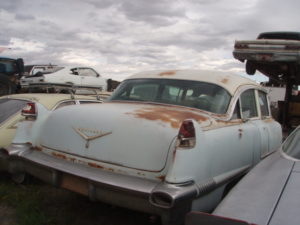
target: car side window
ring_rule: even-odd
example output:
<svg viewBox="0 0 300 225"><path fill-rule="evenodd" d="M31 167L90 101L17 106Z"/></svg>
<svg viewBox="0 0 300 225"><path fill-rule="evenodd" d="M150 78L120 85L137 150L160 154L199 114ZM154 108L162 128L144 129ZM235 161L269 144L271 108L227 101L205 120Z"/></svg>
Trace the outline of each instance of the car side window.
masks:
<svg viewBox="0 0 300 225"><path fill-rule="evenodd" d="M255 94L255 90L253 89L249 89L242 93L240 97L241 103L240 101L241 105L242 117L244 119L256 117L258 116L256 102Z"/></svg>
<svg viewBox="0 0 300 225"><path fill-rule="evenodd" d="M76 104L75 101L67 101L60 103L55 109L55 110L62 107L70 105L75 105Z"/></svg>
<svg viewBox="0 0 300 225"><path fill-rule="evenodd" d="M240 105L238 100L235 106L233 114L231 119L241 119L240 109Z"/></svg>
<svg viewBox="0 0 300 225"><path fill-rule="evenodd" d="M264 116L269 116L270 114L268 106L267 96L266 93L265 93L261 91L259 91L258 94L259 99L258 99L260 107L261 112L261 116L266 117Z"/></svg>
<svg viewBox="0 0 300 225"><path fill-rule="evenodd" d="M86 76L97 77L98 74L93 70L89 68L80 68L79 71L79 75L82 76Z"/></svg>
<svg viewBox="0 0 300 225"><path fill-rule="evenodd" d="M73 68L72 70L71 68L71 73L69 74L74 75L79 75L78 68Z"/></svg>
<svg viewBox="0 0 300 225"><path fill-rule="evenodd" d="M85 104L98 103L102 103L99 101L92 101L80 100L79 103L81 104Z"/></svg>

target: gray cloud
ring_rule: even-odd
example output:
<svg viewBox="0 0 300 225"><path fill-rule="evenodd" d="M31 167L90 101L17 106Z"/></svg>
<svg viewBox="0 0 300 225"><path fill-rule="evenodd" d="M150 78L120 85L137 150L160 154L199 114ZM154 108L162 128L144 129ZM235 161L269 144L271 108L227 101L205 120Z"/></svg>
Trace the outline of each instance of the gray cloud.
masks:
<svg viewBox="0 0 300 225"><path fill-rule="evenodd" d="M288 0L274 4L271 0L242 0L238 1L230 0L218 0L214 1L206 0L129 0L88 0L84 1L76 0L55 0L51 1L41 0L11 0L1 2L0 11L0 25L1 29L0 46L9 46L14 48L4 54L15 57L23 57L26 63L50 63L69 65L81 63L95 65L108 73L117 76L124 76L136 71L147 69L200 67L227 70L242 70L244 65L232 58L232 51L234 40L239 39L256 38L259 32L274 30L299 30L298 22L300 17L298 11L300 4L297 0Z"/></svg>
<svg viewBox="0 0 300 225"><path fill-rule="evenodd" d="M33 20L36 18L34 16L26 14L16 14L15 17L16 20Z"/></svg>
<svg viewBox="0 0 300 225"><path fill-rule="evenodd" d="M9 11L14 11L18 8L22 1L20 0L10 0L8 1L1 1L0 9L3 9Z"/></svg>

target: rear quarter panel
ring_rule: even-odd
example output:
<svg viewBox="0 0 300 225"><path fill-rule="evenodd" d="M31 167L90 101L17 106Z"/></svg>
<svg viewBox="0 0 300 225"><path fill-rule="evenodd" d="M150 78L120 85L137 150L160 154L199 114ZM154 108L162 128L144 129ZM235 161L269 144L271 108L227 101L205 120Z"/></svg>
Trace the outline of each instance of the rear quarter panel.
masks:
<svg viewBox="0 0 300 225"><path fill-rule="evenodd" d="M192 180L199 184L207 181L215 176L246 166L253 166L254 149L259 149L259 145L254 141L258 134L256 126L250 123L240 123L235 125L229 125L209 130L203 130L198 126L196 130L196 146L192 149L183 149L177 148L172 167L167 175L166 180L173 183L190 181Z"/></svg>

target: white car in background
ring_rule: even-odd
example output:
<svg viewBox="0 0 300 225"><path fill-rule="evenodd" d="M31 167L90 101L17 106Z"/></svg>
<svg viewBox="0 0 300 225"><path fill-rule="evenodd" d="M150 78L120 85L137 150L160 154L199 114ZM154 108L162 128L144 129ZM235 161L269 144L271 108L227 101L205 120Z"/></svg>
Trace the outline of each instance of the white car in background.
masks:
<svg viewBox="0 0 300 225"><path fill-rule="evenodd" d="M29 88L36 85L44 85L55 84L71 86L99 88L100 90L105 91L107 90L107 79L101 77L97 71L90 67L67 67L55 66L55 67L38 72L32 75L21 77L20 83L22 88Z"/></svg>

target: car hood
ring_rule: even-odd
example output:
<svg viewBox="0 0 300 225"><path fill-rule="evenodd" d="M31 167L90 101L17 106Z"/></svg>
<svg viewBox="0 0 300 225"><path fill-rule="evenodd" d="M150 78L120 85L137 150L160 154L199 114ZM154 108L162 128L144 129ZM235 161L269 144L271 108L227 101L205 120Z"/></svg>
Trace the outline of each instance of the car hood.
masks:
<svg viewBox="0 0 300 225"><path fill-rule="evenodd" d="M182 121L186 119L192 119L199 122L199 126L206 126L210 124L210 119L201 112L181 107L168 106L144 104L122 103L105 103L97 105L92 105L70 106L59 109L52 113L44 124L40 134L39 142L41 147L93 160L136 169L148 171L161 171L165 167L170 150L175 148L175 141Z"/></svg>
<svg viewBox="0 0 300 225"><path fill-rule="evenodd" d="M300 202L296 196L299 196L300 192L299 186L300 182L300 163L285 158L279 150L262 161L243 178L229 193L214 211L213 214L221 216L243 220L250 223L263 225L288 224L299 224L300 216L299 212Z"/></svg>

